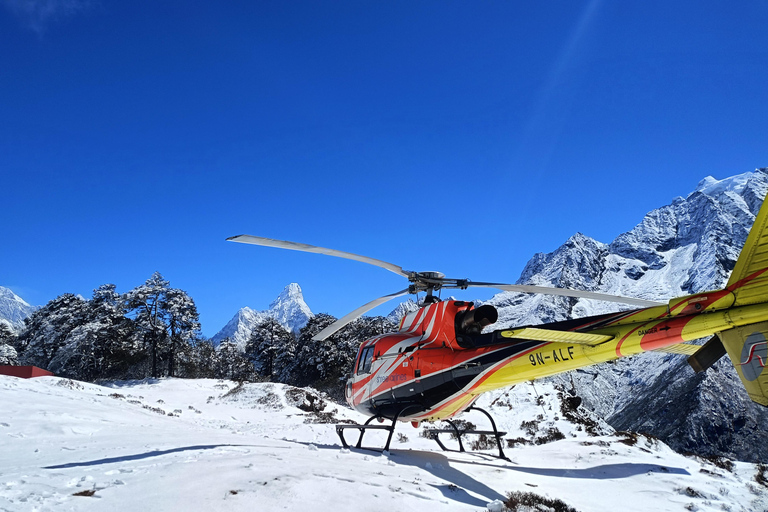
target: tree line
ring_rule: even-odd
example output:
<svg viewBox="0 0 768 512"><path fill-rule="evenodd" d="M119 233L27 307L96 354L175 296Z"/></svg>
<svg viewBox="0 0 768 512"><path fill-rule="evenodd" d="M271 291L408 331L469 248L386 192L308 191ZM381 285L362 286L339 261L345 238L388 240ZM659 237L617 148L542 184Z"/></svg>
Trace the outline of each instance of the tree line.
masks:
<svg viewBox="0 0 768 512"><path fill-rule="evenodd" d="M196 378L224 378L243 381L270 381L302 386L311 385L338 395L343 391L343 376L351 370L360 342L375 335L393 330L396 326L382 317L362 317L322 342L311 340L315 334L337 319L327 314L315 315L297 335L289 331L271 317L254 327L242 352L231 339L224 339L217 345L201 335L198 311L193 300L185 291L171 287L169 282L156 272L143 284L123 294L117 292L114 284L106 284L96 288L90 300L68 293L55 298L26 319L24 327L17 335L0 323L0 364L31 365L46 369L59 376L87 381L137 379L167 377Z"/></svg>

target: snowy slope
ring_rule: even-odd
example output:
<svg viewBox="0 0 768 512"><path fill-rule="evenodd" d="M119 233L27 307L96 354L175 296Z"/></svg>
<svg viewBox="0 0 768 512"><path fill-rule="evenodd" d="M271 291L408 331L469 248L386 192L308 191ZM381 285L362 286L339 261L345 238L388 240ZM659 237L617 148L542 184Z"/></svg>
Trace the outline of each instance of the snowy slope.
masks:
<svg viewBox="0 0 768 512"><path fill-rule="evenodd" d="M0 286L0 322L7 324L12 330L17 332L24 326L24 319L31 315L37 309L30 305L7 288Z"/></svg>
<svg viewBox="0 0 768 512"><path fill-rule="evenodd" d="M768 188L768 168L720 180L705 178L691 194L647 214L641 223L609 244L604 244L581 234L575 235L553 253L535 255L523 271L519 283L558 286L659 300L723 287L734 265ZM678 449L709 455L725 455L751 461L768 460L768 446L761 441L768 433L768 410L750 402L729 360L725 359L702 375L695 375L682 357L656 354L644 354L633 358L588 368L553 378L554 382L575 383L578 393L592 409L618 428L652 433ZM500 310L500 320L493 328L535 324L619 310L615 304L563 298L502 293L488 301Z"/></svg>
<svg viewBox="0 0 768 512"><path fill-rule="evenodd" d="M216 343L227 337L234 341L240 350L244 349L253 327L269 318L273 318L289 331L298 333L314 315L303 299L303 295L300 286L296 283L290 283L270 305L268 309L263 311L257 311L247 307L240 309L230 321L215 335L210 339Z"/></svg>
<svg viewBox="0 0 768 512"><path fill-rule="evenodd" d="M553 385L525 386L483 397L482 405L490 408L510 437L526 437L526 429L559 429L565 438L545 444L520 445L506 449L510 462L483 455L443 452L407 424L397 428L408 440L395 442L390 454L342 449L331 424L317 421L362 420L358 414L333 404L321 404L313 391L276 384L248 384L241 388L229 381L171 379L99 386L50 377L30 380L0 376L3 411L0 421L0 511L66 511L277 510L349 511L418 510L478 511L514 490L560 499L580 511L755 511L768 509L768 490L754 480L758 468L751 464L736 462L730 471L701 459L680 456L658 441L612 433L606 425L594 427L605 432L591 437L581 424L565 421ZM310 395L318 412L309 412Z"/></svg>

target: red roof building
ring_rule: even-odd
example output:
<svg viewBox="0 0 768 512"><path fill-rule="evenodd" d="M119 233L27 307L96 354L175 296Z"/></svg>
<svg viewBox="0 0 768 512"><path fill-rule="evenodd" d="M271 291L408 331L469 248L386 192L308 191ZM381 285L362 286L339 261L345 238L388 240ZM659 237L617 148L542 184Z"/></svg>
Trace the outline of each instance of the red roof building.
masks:
<svg viewBox="0 0 768 512"><path fill-rule="evenodd" d="M34 366L18 366L0 365L0 375L5 375L23 378L30 378L46 376L54 376L53 373Z"/></svg>

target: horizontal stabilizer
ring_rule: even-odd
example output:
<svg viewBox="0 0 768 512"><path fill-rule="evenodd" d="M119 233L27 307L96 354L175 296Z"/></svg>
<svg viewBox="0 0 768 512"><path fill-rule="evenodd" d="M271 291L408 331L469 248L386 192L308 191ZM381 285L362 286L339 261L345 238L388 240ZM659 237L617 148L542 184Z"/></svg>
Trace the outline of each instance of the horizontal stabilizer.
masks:
<svg viewBox="0 0 768 512"><path fill-rule="evenodd" d="M594 346L614 339L614 337L609 335L591 334L567 331L562 331L529 327L520 329L501 331L501 336L508 339L525 340L548 342L569 343L580 344Z"/></svg>
<svg viewBox="0 0 768 512"><path fill-rule="evenodd" d="M768 322L762 322L744 326L738 327L721 332L718 335L751 399L761 405L768 406L768 372L765 371L765 367L768 362Z"/></svg>
<svg viewBox="0 0 768 512"><path fill-rule="evenodd" d="M685 355L692 356L702 348L698 345L689 344L685 343L677 344L662 348L656 349L653 351L668 353L672 354Z"/></svg>

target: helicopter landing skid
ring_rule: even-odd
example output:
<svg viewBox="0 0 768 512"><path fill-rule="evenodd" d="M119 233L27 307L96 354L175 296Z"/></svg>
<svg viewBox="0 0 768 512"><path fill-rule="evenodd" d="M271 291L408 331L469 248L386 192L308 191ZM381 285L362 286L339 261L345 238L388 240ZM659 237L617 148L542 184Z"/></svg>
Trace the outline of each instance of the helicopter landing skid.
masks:
<svg viewBox="0 0 768 512"><path fill-rule="evenodd" d="M411 405L399 411L392 420L391 425L373 425L369 424L376 419L381 421L390 419L382 416L374 416L368 419L365 424L361 425L357 424L337 424L335 428L344 448L350 448L344 437L344 430L349 429L358 429L360 433L358 440L355 446L356 449L361 449L377 451L383 451L388 452L398 418L407 410L411 408ZM367 430L386 430L389 432L385 446L382 450L374 448L367 448L362 446L362 442L364 434Z"/></svg>
<svg viewBox="0 0 768 512"><path fill-rule="evenodd" d="M495 438L499 453L498 458L509 461L511 460L504 455L502 447L502 439L506 432L501 432L497 430L495 422L488 412L478 407L473 406L466 409L466 411L476 410L483 413L489 418L493 430L486 430L462 429L458 428L454 422L448 419L442 420L450 424L451 428L439 429L432 429L428 431L431 439L435 440L442 450L454 452L466 452L461 437L467 434L472 434L488 436L492 436ZM440 433L446 433L453 434L458 441L459 450L448 449L439 438Z"/></svg>

